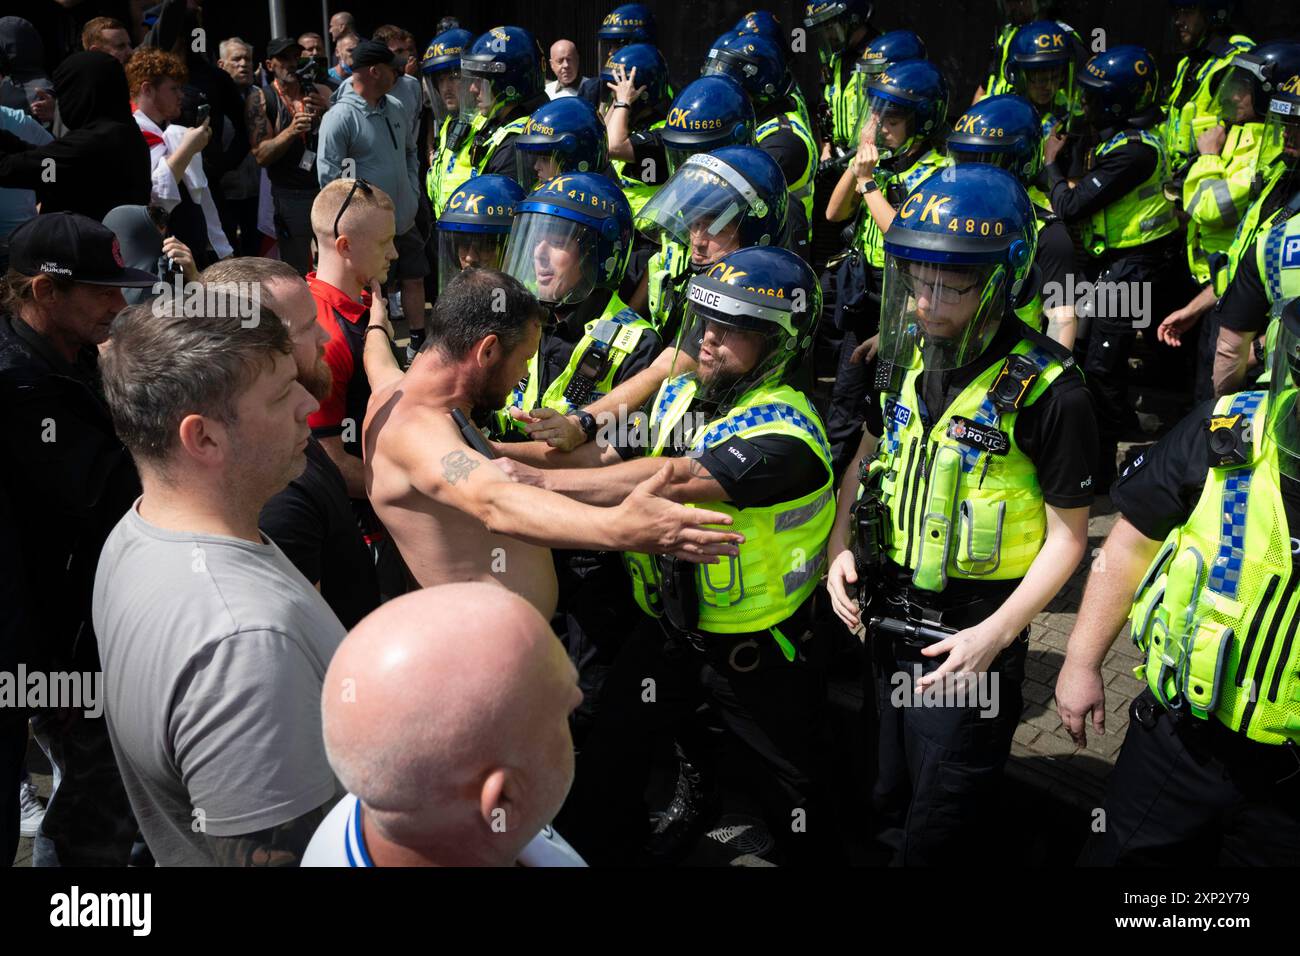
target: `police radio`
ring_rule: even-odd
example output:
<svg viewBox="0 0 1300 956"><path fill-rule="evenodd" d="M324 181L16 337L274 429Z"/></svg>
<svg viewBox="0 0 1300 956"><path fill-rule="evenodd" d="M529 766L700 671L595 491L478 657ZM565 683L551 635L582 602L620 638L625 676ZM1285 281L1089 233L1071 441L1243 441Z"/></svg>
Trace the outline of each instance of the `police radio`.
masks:
<svg viewBox="0 0 1300 956"><path fill-rule="evenodd" d="M580 407L586 404L595 386L609 371L612 361L608 347L604 343L594 342L584 353L580 360L577 368L564 393L564 398L573 405Z"/></svg>

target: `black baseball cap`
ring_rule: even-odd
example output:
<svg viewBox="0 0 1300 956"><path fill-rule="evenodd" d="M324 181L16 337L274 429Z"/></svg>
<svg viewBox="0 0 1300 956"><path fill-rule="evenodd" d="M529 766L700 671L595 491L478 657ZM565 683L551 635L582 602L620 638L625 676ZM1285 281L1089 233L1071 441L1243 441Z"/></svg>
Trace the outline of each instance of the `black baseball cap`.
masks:
<svg viewBox="0 0 1300 956"><path fill-rule="evenodd" d="M280 37L272 39L268 44L266 55L267 59L279 57L292 48L297 48L301 55L302 48L297 39L289 37Z"/></svg>
<svg viewBox="0 0 1300 956"><path fill-rule="evenodd" d="M9 237L9 269L24 276L51 275L86 284L130 288L149 288L158 281L158 277L150 272L125 266L117 238L111 229L96 220L72 212L56 212L39 215L16 228Z"/></svg>
<svg viewBox="0 0 1300 956"><path fill-rule="evenodd" d="M405 67L405 59L390 50L386 44L372 39L360 40L354 49L352 57L352 65L354 70L373 65L388 65L400 71Z"/></svg>

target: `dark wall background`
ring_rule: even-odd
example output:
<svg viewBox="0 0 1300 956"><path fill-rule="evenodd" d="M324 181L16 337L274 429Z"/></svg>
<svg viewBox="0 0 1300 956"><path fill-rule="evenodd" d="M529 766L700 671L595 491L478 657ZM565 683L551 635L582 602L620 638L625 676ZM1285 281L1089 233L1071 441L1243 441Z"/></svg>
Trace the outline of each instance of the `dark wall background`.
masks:
<svg viewBox="0 0 1300 956"><path fill-rule="evenodd" d="M440 16L458 15L463 26L477 33L499 24L515 24L532 30L545 47L563 36L579 45L584 75L595 73L595 32L604 14L617 5L617 0L488 0L476 3L463 0L437 0L416 6L399 0L329 0L328 11L351 10L363 35L390 21L414 32L421 50L429 41ZM998 20L995 0L877 0L874 21L884 29L909 28L920 34L953 83L953 111L967 102L983 75ZM788 0L646 0L657 16L660 46L668 60L678 87L695 75L713 39L746 12L760 5L776 14L787 27L799 27L803 4ZM1162 77L1167 78L1176 60L1172 53L1168 9L1164 0L1060 0L1055 14L1070 23L1090 42L1092 29L1104 29L1107 44L1144 43L1162 62ZM269 37L268 5L258 0L206 0L203 13L214 42L236 33L256 45L260 56ZM1285 38L1300 39L1300 4L1293 0L1241 0L1241 24L1257 41ZM285 0L286 13L292 33L323 30L320 0ZM818 72L815 51L791 54L793 67L811 96Z"/></svg>

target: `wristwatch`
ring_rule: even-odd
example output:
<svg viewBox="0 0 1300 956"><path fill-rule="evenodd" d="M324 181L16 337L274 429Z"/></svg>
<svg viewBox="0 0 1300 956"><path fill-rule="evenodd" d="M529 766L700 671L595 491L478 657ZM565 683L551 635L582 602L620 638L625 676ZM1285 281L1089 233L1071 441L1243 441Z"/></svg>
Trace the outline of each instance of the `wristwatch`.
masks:
<svg viewBox="0 0 1300 956"><path fill-rule="evenodd" d="M621 108L630 108L630 103L625 101L617 100L612 102L610 106L610 110Z"/></svg>
<svg viewBox="0 0 1300 956"><path fill-rule="evenodd" d="M869 179L865 182L860 184L856 187L856 191L863 197L880 189L874 179Z"/></svg>
<svg viewBox="0 0 1300 956"><path fill-rule="evenodd" d="M579 426L583 431L587 441L591 441L595 438L597 431L597 423L595 417L588 412L581 410L576 413Z"/></svg>

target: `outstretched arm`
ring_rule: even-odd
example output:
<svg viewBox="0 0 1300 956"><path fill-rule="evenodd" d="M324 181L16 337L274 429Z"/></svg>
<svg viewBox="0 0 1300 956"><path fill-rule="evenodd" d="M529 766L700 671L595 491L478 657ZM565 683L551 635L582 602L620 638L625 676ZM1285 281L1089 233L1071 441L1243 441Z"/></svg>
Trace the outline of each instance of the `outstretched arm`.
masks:
<svg viewBox="0 0 1300 956"><path fill-rule="evenodd" d="M702 561L715 554L734 553L735 533L704 530L703 525L730 524L730 518L720 513L686 508L663 497L671 478L667 467L635 487L615 508L597 508L522 482L512 481L505 471L463 444L446 416L431 410L394 436L391 454L410 477L412 486L430 498L480 519L489 530L545 547L584 549L671 552L689 560Z"/></svg>

